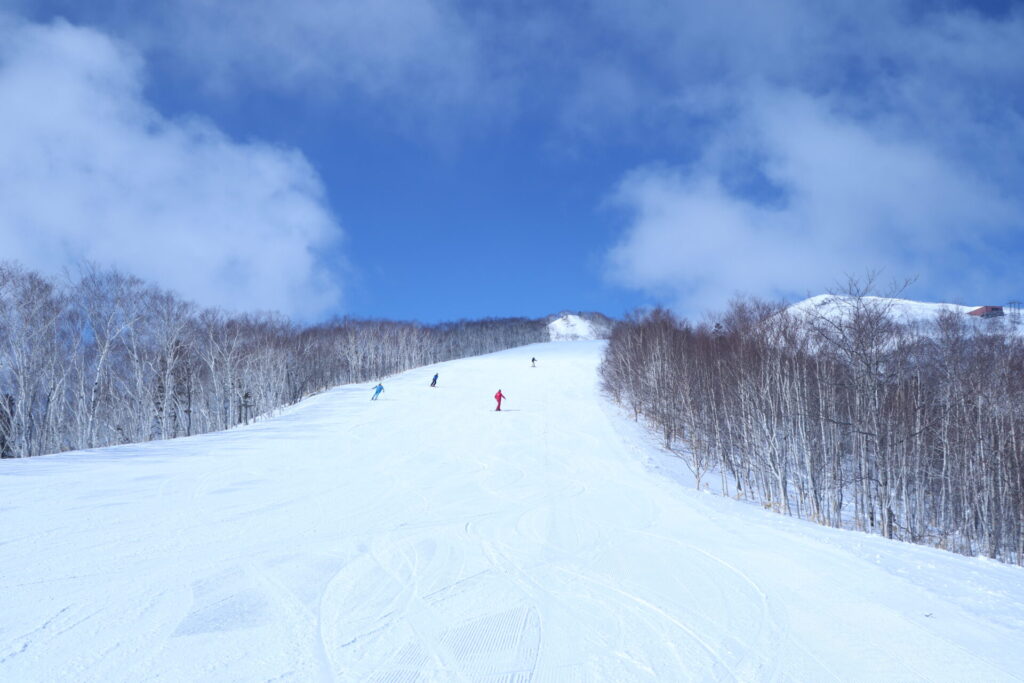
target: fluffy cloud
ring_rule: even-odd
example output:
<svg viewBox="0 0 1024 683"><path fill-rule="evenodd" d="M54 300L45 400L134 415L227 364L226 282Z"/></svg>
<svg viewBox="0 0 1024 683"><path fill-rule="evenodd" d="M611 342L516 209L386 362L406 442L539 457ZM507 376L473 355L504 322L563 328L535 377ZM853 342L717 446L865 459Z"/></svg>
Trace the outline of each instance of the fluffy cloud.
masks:
<svg viewBox="0 0 1024 683"><path fill-rule="evenodd" d="M725 159L706 158L689 171L660 166L646 167L630 173L617 188L613 201L628 211L631 222L620 243L608 255L613 278L627 286L654 292L684 311L721 306L736 292L789 296L830 285L867 268L883 268L892 273L921 273L927 287L942 287L942 282L928 281L930 272L954 273L982 269L1012 268L1010 259L984 252L985 242L1009 233L1024 217L1021 206L981 180L972 178L926 147L880 138L863 126L840 120L822 108L821 103L803 95L775 95L773 103L759 105L757 125L763 137L759 167L762 177L738 180Z"/></svg>
<svg viewBox="0 0 1024 683"><path fill-rule="evenodd" d="M318 253L340 237L340 228L326 207L320 179L300 153L263 144L233 141L203 119L169 120L147 104L143 95L143 63L137 53L96 30L77 27L62 21L41 25L0 19L0 162L0 255L51 273L82 259L112 265L158 283L200 303L238 309L274 309L302 317L315 317L333 309L342 293L318 262Z"/></svg>
<svg viewBox="0 0 1024 683"><path fill-rule="evenodd" d="M1024 14L990 17L946 7L921 14L908 5L867 3L857 13L826 5L789 2L772 19L766 36L745 34L740 12L699 12L685 2L619 17L619 24L637 45L648 35L648 59L661 66L662 94L647 105L652 112L671 101L678 122L662 117L660 125L692 127L695 121L713 121L686 161L643 166L625 175L612 200L626 211L627 225L608 257L610 275L615 282L653 293L687 312L718 306L736 292L786 296L816 293L851 275L882 267L891 277L920 276L917 291L934 298L999 300L1011 296L1024 243L1024 206L1017 190L1024 177ZM680 26L681 37L653 40L667 25ZM747 4L725 3L737 11Z"/></svg>
<svg viewBox="0 0 1024 683"><path fill-rule="evenodd" d="M418 137L423 122L436 123L455 139L483 120L489 131L527 147L540 135L543 148L590 160L602 176L621 177L612 199L626 211L621 234L607 257L612 280L690 308L714 305L737 289L765 295L818 292L851 273L884 267L892 278L919 275L921 297L979 300L1008 295L1023 248L1020 188L1024 183L1024 12L1013 8L986 14L967 2L920 3L913 0L806 0L693 2L689 0L639 0L627 3L470 3L463 0L255 0L246 4L194 0L171 0L141 9L121 3L67 3L82 20L116 32L174 76L171 82L202 83L227 94L265 89L299 107L327 101L382 119L405 118ZM162 172L164 183L222 189L188 191L201 208L228 192L249 193L246 225L301 225L307 232L289 243L310 262L293 270L304 283L319 278L310 250L337 231L323 209L317 179L298 155L255 145L233 143L202 122L166 121L147 108L139 95L139 57L94 33L54 25L37 35L74 34L113 53L106 65L66 58L47 78L67 77L85 92L72 103L67 92L47 89L35 94L36 106L20 107L26 139L5 126L3 145L27 149L54 137L45 125L70 136L83 106L101 135L135 141L77 153L89 163L66 166L112 195L110 178L123 177L142 202L141 178ZM267 173L254 186L231 185L232 172L207 168L249 166L250 158L261 158ZM317 217L301 222L268 220L268 195L281 213L304 210ZM27 65L24 47L5 45L7 80L17 57ZM85 172L99 162L132 168L130 173ZM47 97L69 116L46 122ZM242 245L241 229L220 228L226 242ZM62 206L93 207L91 198L56 204ZM120 149L133 163L106 159ZM290 187L284 195L270 189L276 181ZM154 223L156 211L137 212ZM201 172L190 164L203 156Z"/></svg>

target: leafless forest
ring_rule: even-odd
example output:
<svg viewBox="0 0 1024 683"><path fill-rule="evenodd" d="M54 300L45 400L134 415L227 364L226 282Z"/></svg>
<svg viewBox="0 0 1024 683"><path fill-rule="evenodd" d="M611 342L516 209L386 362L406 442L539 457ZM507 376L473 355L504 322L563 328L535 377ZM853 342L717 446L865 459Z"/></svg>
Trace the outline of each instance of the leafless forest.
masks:
<svg viewBox="0 0 1024 683"><path fill-rule="evenodd" d="M302 328L275 314L232 315L218 310L202 309L129 275L91 267L59 280L47 278L10 263L0 262L0 457L25 457L83 448L178 437L228 428L337 384L373 380L417 366L547 340L546 321L516 318L467 321L433 325L375 320L344 319Z"/></svg>
<svg viewBox="0 0 1024 683"><path fill-rule="evenodd" d="M656 429L667 448L684 459L700 483L709 476L719 477L725 493L758 501L766 507L835 527L852 527L899 539L1020 564L1024 561L1024 343L1005 321L979 320L949 311L926 323L900 321L890 304L855 293L835 300L839 315L795 315L763 302L739 301L714 321L695 326L663 310L633 316L615 327L601 371L604 390Z"/></svg>

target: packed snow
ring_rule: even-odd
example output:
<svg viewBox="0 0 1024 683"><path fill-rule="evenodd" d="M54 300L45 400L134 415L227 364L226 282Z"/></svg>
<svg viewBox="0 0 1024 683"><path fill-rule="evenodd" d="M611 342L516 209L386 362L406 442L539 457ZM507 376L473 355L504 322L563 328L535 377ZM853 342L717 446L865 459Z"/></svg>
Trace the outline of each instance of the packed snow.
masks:
<svg viewBox="0 0 1024 683"><path fill-rule="evenodd" d="M642 429L599 395L597 371L604 342L543 344L432 366L384 379L381 400L370 402L372 383L329 390L260 423L212 435L0 463L0 681L255 681L259 680L674 681L1018 681L1024 678L1024 571L1017 567L818 526L693 489L675 460L661 453ZM498 413L491 397L500 388L509 397Z"/></svg>
<svg viewBox="0 0 1024 683"><path fill-rule="evenodd" d="M599 334L591 322L577 315L571 314L564 314L547 324L551 341L570 341L595 340L599 338Z"/></svg>

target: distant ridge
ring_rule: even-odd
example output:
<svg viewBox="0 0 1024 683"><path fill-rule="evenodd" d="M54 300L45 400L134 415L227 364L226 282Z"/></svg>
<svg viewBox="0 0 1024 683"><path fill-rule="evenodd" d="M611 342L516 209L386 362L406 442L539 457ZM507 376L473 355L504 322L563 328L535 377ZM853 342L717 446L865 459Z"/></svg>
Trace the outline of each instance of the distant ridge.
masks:
<svg viewBox="0 0 1024 683"><path fill-rule="evenodd" d="M946 311L965 314L979 307L945 303L928 303L903 299L872 296L865 296L861 298L870 303L889 307L894 316L904 322L929 322L934 320L937 315ZM811 297L788 307L789 313L801 314L823 315L829 317L841 315L847 302L851 297L844 295L832 295L824 294Z"/></svg>
<svg viewBox="0 0 1024 683"><path fill-rule="evenodd" d="M898 322L926 331L934 324L940 314L949 313L960 315L978 325L983 325L980 329L991 331L1002 330L1015 335L1024 334L1024 322L1019 310L1011 306L1003 306L1004 315L992 318L985 318L967 315L972 311L982 307L956 304L922 302L904 299L872 296L862 296L861 300L864 304L887 309L891 317ZM799 317L821 317L834 320L842 319L852 308L851 301L854 297L847 295L817 295L786 307L786 311Z"/></svg>

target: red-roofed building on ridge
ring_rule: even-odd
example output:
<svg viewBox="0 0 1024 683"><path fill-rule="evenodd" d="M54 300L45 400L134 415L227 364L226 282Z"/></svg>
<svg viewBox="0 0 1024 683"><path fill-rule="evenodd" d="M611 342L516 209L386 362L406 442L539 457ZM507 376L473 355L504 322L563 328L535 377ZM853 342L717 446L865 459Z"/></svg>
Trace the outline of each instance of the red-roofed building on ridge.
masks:
<svg viewBox="0 0 1024 683"><path fill-rule="evenodd" d="M982 306L968 312L969 315L976 316L983 318L991 318L1005 316L1002 306Z"/></svg>

